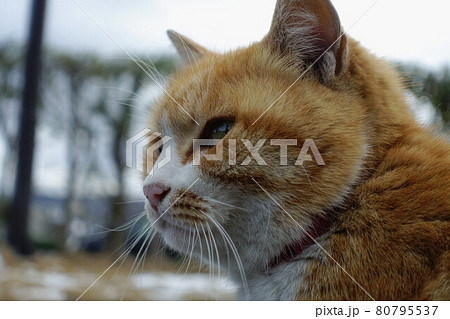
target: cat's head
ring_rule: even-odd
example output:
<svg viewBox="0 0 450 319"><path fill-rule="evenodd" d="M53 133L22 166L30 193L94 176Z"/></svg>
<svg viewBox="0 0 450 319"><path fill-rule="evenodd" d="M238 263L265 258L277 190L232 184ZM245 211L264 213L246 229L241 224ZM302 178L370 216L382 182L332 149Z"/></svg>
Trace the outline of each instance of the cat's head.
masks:
<svg viewBox="0 0 450 319"><path fill-rule="evenodd" d="M356 180L366 151L363 113L358 106L361 101L349 90L344 90L342 82L348 82L349 48L347 36L343 34L337 13L328 0L278 0L270 33L262 40L248 47L224 54L215 53L170 30L169 35L185 64L169 83L164 96L153 109L149 128L165 137L164 144L148 158L148 174L144 183L144 191L147 197L146 208L149 216L169 246L183 253L227 264L229 258L234 269L240 268L235 255L239 255L246 272L262 270L289 244L306 236L301 227L308 228L315 217L340 204ZM195 147L198 139L220 139L219 145Z"/></svg>

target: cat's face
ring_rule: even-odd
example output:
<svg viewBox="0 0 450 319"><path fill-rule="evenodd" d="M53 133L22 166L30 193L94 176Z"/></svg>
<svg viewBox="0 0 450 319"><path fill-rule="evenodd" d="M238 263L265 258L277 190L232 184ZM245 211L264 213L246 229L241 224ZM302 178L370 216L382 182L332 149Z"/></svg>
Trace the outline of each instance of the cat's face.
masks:
<svg viewBox="0 0 450 319"><path fill-rule="evenodd" d="M338 79L324 80L319 69L298 79L305 70L306 61L296 61L292 53L274 49L278 40L275 17L271 32L266 39L247 48L224 54L211 53L187 39L180 37L177 43L184 51L186 60L191 60L168 85L167 93L153 109L149 129L172 138L147 161L149 174L144 181L146 195L151 199L145 203L148 214L169 247L188 255L193 255L215 264L219 261L226 267L230 260L232 269L239 269L238 254L246 272L263 270L268 264L287 245L305 235L297 223L307 228L313 217L340 203L356 179L366 152L363 115L358 106L358 100L351 93L345 94L331 88L326 81L338 83ZM202 156L199 163L194 163L194 139L221 139L219 146L200 148L202 155L214 155L221 148L223 152L222 160L212 160ZM305 144L310 158L299 164L298 158ZM311 140L321 156L313 155L314 147L307 142ZM288 144L286 148L279 145L281 140ZM330 78L339 76L336 71Z"/></svg>

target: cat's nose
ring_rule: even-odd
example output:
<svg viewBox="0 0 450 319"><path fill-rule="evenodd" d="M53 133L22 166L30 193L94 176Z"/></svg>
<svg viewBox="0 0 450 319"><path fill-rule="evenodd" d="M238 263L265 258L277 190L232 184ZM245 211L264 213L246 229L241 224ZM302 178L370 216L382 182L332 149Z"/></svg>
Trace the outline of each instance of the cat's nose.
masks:
<svg viewBox="0 0 450 319"><path fill-rule="evenodd" d="M154 210L157 211L159 205L170 191L170 188L162 184L150 184L152 185L147 185L143 187L143 192L145 196Z"/></svg>

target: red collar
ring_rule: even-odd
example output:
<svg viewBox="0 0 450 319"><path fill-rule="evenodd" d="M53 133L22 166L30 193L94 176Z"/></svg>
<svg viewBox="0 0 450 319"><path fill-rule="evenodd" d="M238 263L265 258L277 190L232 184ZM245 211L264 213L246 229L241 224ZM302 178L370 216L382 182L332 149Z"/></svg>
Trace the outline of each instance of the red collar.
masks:
<svg viewBox="0 0 450 319"><path fill-rule="evenodd" d="M305 249L315 243L316 238L317 238L329 231L331 229L332 223L330 216L325 215L321 215L314 218L311 225L307 230L306 234L300 239L285 247L285 249L269 263L269 269L273 268L283 263L293 260L297 256L302 253Z"/></svg>

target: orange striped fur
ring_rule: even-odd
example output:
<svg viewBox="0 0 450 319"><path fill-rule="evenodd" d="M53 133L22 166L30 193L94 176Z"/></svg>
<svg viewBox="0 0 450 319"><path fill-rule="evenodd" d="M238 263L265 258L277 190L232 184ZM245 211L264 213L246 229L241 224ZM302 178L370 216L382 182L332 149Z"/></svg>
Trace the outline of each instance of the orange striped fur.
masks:
<svg viewBox="0 0 450 319"><path fill-rule="evenodd" d="M151 129L173 137L173 151L179 164L146 177L147 186L156 181L167 183L172 190L167 199L168 213L162 217L166 226L158 228L168 245L184 254L205 257L208 239L200 229L210 230L216 240L221 261L213 259L211 267L227 265L226 247L232 264L230 274L242 287L239 297L247 299L347 300L448 300L450 296L450 148L447 142L416 123L405 100L402 80L390 64L372 55L356 41L343 33L336 13L328 0L278 0L271 31L263 40L248 47L223 54L211 52L173 31L170 35L186 64L169 83L167 91L171 96L162 98L154 108L150 121ZM223 140L224 161L202 161L199 167L192 167L192 140L200 137L207 122L217 118L234 118L234 125ZM323 213L333 220L331 229L298 256L272 269L268 265L286 246L305 235L303 228L310 227L313 217ZM305 161L303 166L294 165L305 139L313 139L327 165L321 166L314 161ZM248 139L253 145L260 139L268 140L259 152L268 165L262 166L252 160L247 166L239 165L250 154L240 139ZM298 146L288 146L287 166L279 165L280 147L268 143L272 139L297 139ZM221 227L230 236L242 261L244 275L220 231ZM230 139L236 139L237 165L230 165L227 157ZM317 62L309 71L303 74L317 57ZM183 195L195 178L200 179ZM148 208L150 218L155 218L155 212ZM217 150L211 147L206 154L214 154Z"/></svg>

